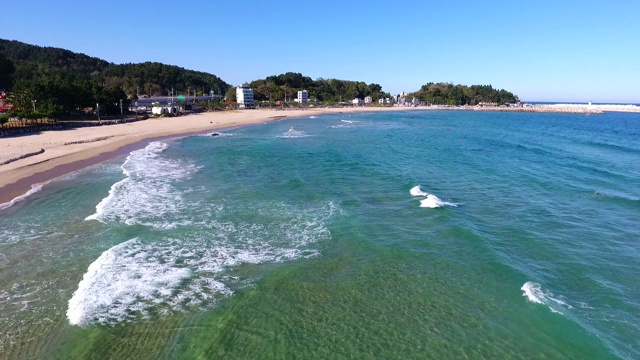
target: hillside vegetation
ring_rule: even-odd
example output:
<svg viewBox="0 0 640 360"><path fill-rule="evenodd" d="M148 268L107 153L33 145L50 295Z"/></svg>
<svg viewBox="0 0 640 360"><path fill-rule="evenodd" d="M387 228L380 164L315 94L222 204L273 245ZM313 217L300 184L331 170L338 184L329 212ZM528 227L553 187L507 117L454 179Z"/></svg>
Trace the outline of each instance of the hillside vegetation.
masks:
<svg viewBox="0 0 640 360"><path fill-rule="evenodd" d="M108 113L119 112L120 99L127 105L129 100L144 95L158 96L167 94L173 88L175 93L215 91L224 94L230 85L213 74L185 69L180 67L154 62L147 62L139 64L114 64L101 59L59 48L35 46L20 42L0 39L0 88L12 89L12 101L17 112L33 110L34 105L39 116L55 116L67 113L82 113L86 108L95 107L96 102L101 104L101 110Z"/></svg>

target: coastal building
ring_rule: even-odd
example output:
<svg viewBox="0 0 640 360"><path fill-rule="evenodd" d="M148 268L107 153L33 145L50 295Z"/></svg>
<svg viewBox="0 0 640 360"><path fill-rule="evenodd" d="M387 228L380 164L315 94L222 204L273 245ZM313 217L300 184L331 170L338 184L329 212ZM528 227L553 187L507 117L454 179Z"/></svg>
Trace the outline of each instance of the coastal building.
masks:
<svg viewBox="0 0 640 360"><path fill-rule="evenodd" d="M302 90L297 92L297 98L293 100L299 103L305 103L309 101L308 95L308 91L306 90Z"/></svg>
<svg viewBox="0 0 640 360"><path fill-rule="evenodd" d="M366 96L364 99L364 103L367 104L373 103L372 102L372 97L370 96Z"/></svg>
<svg viewBox="0 0 640 360"><path fill-rule="evenodd" d="M171 105L161 105L157 103L153 105L151 109L152 109L151 113L154 115L159 115L157 116L166 115L177 114L179 109L175 106Z"/></svg>
<svg viewBox="0 0 640 360"><path fill-rule="evenodd" d="M355 106L363 106L364 104L364 100L359 98L356 98L352 100L352 105Z"/></svg>
<svg viewBox="0 0 640 360"><path fill-rule="evenodd" d="M236 96L239 109L240 108L254 108L255 106L254 95L253 90L248 83L244 83L244 84L236 88Z"/></svg>

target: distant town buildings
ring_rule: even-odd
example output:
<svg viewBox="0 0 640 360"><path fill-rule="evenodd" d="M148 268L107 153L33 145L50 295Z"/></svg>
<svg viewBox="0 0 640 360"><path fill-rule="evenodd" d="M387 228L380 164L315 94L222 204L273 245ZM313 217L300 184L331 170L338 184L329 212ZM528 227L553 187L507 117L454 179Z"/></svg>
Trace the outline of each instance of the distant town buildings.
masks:
<svg viewBox="0 0 640 360"><path fill-rule="evenodd" d="M305 103L309 101L308 95L308 91L306 90L302 90L297 92L297 98L293 101L300 103Z"/></svg>
<svg viewBox="0 0 640 360"><path fill-rule="evenodd" d="M367 104L373 103L372 102L372 97L370 96L366 96L364 99L364 103Z"/></svg>
<svg viewBox="0 0 640 360"><path fill-rule="evenodd" d="M244 84L236 88L236 96L239 109L240 108L254 108L255 106L254 95L253 90L248 83L244 83Z"/></svg>

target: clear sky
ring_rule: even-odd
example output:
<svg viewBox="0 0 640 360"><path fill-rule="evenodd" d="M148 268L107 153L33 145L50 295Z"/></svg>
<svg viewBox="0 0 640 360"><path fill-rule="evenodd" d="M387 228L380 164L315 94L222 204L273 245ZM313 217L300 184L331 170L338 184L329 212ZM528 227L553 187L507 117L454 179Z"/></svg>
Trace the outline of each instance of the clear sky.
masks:
<svg viewBox="0 0 640 360"><path fill-rule="evenodd" d="M299 72L314 79L321 77L377 83L391 93L416 91L426 82L448 82L467 85L488 84L511 91L525 101L579 101L640 103L640 0L581 1L571 0L505 1L448 0L444 1L288 1L130 1L6 0L0 7L0 37L42 46L61 47L116 63L156 61L215 74L233 85L290 71Z"/></svg>

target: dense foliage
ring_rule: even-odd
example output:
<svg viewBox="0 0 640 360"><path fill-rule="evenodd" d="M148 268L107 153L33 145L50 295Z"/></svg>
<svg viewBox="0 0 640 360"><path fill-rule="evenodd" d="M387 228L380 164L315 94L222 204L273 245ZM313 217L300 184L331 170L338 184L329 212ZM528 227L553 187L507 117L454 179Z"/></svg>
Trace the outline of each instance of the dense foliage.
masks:
<svg viewBox="0 0 640 360"><path fill-rule="evenodd" d="M309 94L309 99L330 103L334 103L346 101L356 98L363 98L367 96L371 96L374 102L383 97L388 97L391 95L382 92L382 87L377 84L368 84L361 82L331 79L318 79L314 80L299 73L288 72L288 73L275 76L270 76L265 79L255 80L249 84L253 88L256 101L274 101L287 99L290 100L296 98L298 90L307 90Z"/></svg>
<svg viewBox="0 0 640 360"><path fill-rule="evenodd" d="M518 97L512 93L502 89L498 90L489 85L474 85L470 86L462 85L455 85L447 83L429 83L422 86L420 90L414 93L408 95L430 104L447 105L476 105L480 103L493 103L497 104L514 103L518 101Z"/></svg>
<svg viewBox="0 0 640 360"><path fill-rule="evenodd" d="M11 100L17 111L33 110L35 104L36 111L44 116L56 116L67 113L80 113L100 103L101 113L115 113L120 111L120 98L126 107L129 99L135 99L138 95L165 96L173 89L176 94L180 93L198 91L199 93L212 91L224 93L229 85L216 76L208 73L186 70L180 67L150 62L139 64L113 64L101 59L57 48L36 46L14 41L0 39L0 84L0 88L4 87L13 89ZM5 67L14 71L4 71Z"/></svg>
<svg viewBox="0 0 640 360"><path fill-rule="evenodd" d="M0 52L0 89L6 89L11 88L12 81L15 70L15 66L14 66L13 62L8 59Z"/></svg>
<svg viewBox="0 0 640 360"><path fill-rule="evenodd" d="M227 95L230 101L235 100L235 89L214 75L155 62L148 62L137 64L114 64L101 59L58 48L36 46L14 41L0 39L0 88L12 89L9 101L14 105L13 111L26 117L55 117L65 114L84 114L94 110L99 102L101 114L118 114L121 107L127 108L130 100L142 95L157 96L167 95L173 90L175 94L196 92L201 94L211 91ZM334 79L312 79L299 73L288 72L284 74L269 77L251 82L256 101L294 100L299 90L308 90L310 101L319 101L330 104L371 96L374 103L381 98L391 97L378 84ZM441 83L428 83L409 96L431 104L474 105L482 102L500 104L518 102L517 96L505 90L498 90L489 85L476 85L470 86ZM218 103L211 107L217 109Z"/></svg>

